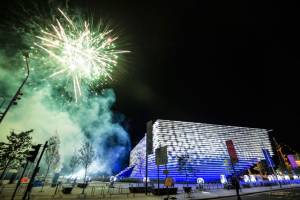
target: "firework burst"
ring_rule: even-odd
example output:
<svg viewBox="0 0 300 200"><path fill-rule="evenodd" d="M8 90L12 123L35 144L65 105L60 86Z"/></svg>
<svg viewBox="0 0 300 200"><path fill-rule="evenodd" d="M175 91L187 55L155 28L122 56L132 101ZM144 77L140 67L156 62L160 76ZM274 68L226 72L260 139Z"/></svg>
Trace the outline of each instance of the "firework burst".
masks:
<svg viewBox="0 0 300 200"><path fill-rule="evenodd" d="M114 42L119 38L111 35L113 31L107 28L103 28L99 25L97 30L92 30L90 25L86 20L79 23L73 20L65 14L62 10L58 9L62 17L61 21L58 19L47 29L43 29L40 36L36 36L39 41L35 43L36 46L46 52L58 62L58 64L54 72L49 77L57 77L55 76L66 77L72 79L72 87L74 92L74 96L76 103L82 94L81 83L90 84L94 81L105 81L108 79L112 79L111 74L117 65L118 55L120 54L130 52L123 50L118 50Z"/></svg>

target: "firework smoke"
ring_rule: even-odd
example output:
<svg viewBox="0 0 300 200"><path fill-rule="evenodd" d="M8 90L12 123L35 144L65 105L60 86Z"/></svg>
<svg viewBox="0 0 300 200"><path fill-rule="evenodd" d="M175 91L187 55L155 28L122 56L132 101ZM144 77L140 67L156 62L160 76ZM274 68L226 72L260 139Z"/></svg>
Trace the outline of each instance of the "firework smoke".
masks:
<svg viewBox="0 0 300 200"><path fill-rule="evenodd" d="M107 89L96 95L91 86L96 87L97 92L101 90L100 86L110 77L112 72L117 66L117 54L125 52L116 50L115 37L108 29L93 29L92 24L86 23L79 24L75 19L83 17L77 15L69 17L60 10L61 17L32 16L25 24L20 23L10 32L0 28L0 43L4 47L0 52L0 96L9 99L13 94L24 76L23 66L25 64L19 47L30 49L30 58L29 63L31 71L31 75L23 90L24 94L16 107L12 107L0 126L0 138L2 142L12 129L18 131L34 129L33 140L37 143L43 143L52 136L58 134L61 144L62 167L68 171L67 163L74 152L86 139L91 141L96 149L97 157L94 162L95 172L110 174L119 170L130 149L130 141L127 133L120 124L123 117L117 117L110 110L116 99L112 89ZM82 95L82 99L75 104L74 97L74 85L76 86L77 98L79 91ZM65 48L70 48L68 52Z"/></svg>

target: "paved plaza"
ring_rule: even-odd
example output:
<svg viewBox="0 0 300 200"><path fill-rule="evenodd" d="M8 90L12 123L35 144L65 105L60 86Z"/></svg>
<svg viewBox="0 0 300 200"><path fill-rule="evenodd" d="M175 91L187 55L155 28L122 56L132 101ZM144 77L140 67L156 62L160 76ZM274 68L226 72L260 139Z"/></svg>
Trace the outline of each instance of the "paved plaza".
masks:
<svg viewBox="0 0 300 200"><path fill-rule="evenodd" d="M31 195L31 199L74 199L122 199L151 200L155 200L164 199L168 196L155 196L151 194L147 196L144 194L136 194L130 193L128 188L130 184L121 183L117 183L114 188L108 188L107 183L97 182L92 182L85 190L85 195L81 194L83 188L74 187L71 194L64 194L62 191L62 186L56 188L56 187L45 186L41 193L41 187L34 187ZM229 197L227 198L232 199L231 197L235 195L235 190L229 190L216 187L211 187L204 190L200 191L196 189L196 185L192 185L193 191L191 194L185 194L182 189L182 185L176 185L179 189L177 195L170 195L170 198L174 197L177 199L210 199L224 197ZM272 193L276 191L296 190L300 190L300 185L296 184L291 184L287 185L283 185L281 188L278 186L258 187L246 188L242 188L240 193L242 196L252 194L258 194L268 192ZM15 187L15 184L4 184L1 188L0 200L12 199L11 198L12 193ZM22 186L18 191L15 199L21 199L26 186Z"/></svg>

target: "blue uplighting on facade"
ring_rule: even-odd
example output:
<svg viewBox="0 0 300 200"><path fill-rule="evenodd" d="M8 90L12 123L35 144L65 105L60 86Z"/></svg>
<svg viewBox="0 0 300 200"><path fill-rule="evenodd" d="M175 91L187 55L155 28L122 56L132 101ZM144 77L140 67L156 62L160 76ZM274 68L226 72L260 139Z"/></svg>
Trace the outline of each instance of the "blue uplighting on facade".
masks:
<svg viewBox="0 0 300 200"><path fill-rule="evenodd" d="M167 146L168 154L168 164L159 166L159 173L160 179L164 179L166 176L163 172L166 168L169 172L168 176L174 178L176 182L186 181L185 170L179 170L178 156L188 155L188 159L186 167L188 174L188 182L196 182L197 178L202 178L207 182L220 180L220 175L232 176L233 172L226 147L225 140L232 140L238 155L239 160L234 166L235 172L239 175L264 158L262 151L263 148L268 149L272 156L273 154L270 141L268 135L267 130L263 129L231 126L176 121L162 120L157 120L153 125L153 146L154 150L160 147ZM145 175L145 164L146 140L145 136L130 153L130 171L132 170L130 177L142 179ZM152 179L157 179L158 168L155 164L155 154L148 155L148 176Z"/></svg>

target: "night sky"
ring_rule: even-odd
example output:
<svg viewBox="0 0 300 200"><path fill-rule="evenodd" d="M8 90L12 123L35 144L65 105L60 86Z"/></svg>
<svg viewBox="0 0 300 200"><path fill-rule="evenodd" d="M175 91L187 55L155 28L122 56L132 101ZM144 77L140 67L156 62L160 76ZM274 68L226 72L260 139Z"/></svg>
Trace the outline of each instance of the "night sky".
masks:
<svg viewBox="0 0 300 200"><path fill-rule="evenodd" d="M261 1L257 3L250 1L179 1L175 2L149 1L133 1L71 0L70 5L90 10L94 17L103 17L118 27L125 47L133 52L128 55L122 70L116 76L112 85L116 93L117 101L113 109L118 113L123 113L126 119L124 124L129 131L133 146L142 138L146 130L146 124L147 120L165 119L253 127L272 129L271 135L276 137L279 142L288 145L300 152L299 141L295 140L298 134L299 116L299 80L297 70L300 63L299 48L300 39L299 24L300 20L299 3L289 2ZM12 3L6 3L1 3L2 17L8 13L3 11L12 7Z"/></svg>

